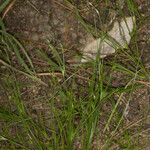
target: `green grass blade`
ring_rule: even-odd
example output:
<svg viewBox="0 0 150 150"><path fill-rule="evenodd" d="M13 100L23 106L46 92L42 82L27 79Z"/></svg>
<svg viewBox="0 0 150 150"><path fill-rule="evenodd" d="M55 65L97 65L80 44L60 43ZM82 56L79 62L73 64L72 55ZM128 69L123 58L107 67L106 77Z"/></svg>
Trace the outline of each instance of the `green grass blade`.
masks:
<svg viewBox="0 0 150 150"><path fill-rule="evenodd" d="M10 0L3 0L2 4L0 6L0 13L2 13L2 12L9 3L10 2L12 1Z"/></svg>

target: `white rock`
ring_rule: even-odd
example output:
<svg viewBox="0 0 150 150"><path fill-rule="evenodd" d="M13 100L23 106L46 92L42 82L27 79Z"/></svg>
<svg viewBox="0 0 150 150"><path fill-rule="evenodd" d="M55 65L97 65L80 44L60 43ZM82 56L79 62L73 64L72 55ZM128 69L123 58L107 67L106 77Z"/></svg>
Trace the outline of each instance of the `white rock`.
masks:
<svg viewBox="0 0 150 150"><path fill-rule="evenodd" d="M86 45L84 49L83 50L83 59L82 57L81 62L86 62L92 59L95 59L97 55L98 52L100 56L100 58L103 58L115 52L116 49L121 48L125 48L128 43L129 45L129 43L131 39L130 33L132 32L134 26L135 18L136 17L126 17L126 18L121 20L120 22L116 21L111 31L108 32L108 36L112 38L109 39L105 37L104 38L102 37L95 40L93 38L93 41ZM115 41L117 42L114 42Z"/></svg>

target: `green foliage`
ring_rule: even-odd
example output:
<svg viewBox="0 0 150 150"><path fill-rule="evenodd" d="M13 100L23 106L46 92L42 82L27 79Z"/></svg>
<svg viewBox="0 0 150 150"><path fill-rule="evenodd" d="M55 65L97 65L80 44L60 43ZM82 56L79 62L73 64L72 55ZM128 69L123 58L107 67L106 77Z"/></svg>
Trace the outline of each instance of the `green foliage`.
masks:
<svg viewBox="0 0 150 150"><path fill-rule="evenodd" d="M48 68L49 74L61 73L62 77L50 76L51 85L46 87L48 96L46 104L45 117L40 111L35 114L29 110L27 103L30 99L24 100L22 89L32 86L32 83L21 83L16 76L16 72L23 75L25 77L37 82L41 85L49 85L37 77L37 76L35 67L30 56L26 50L17 39L6 31L2 20L0 20L0 63L5 67L5 71L0 73L0 86L4 92L4 100L7 101L8 105L0 106L0 119L2 123L2 128L0 132L0 144L3 145L4 149L16 149L61 150L68 150L77 149L80 147L84 150L94 149L92 143L96 141L95 145L97 149L109 149L114 148L131 150L129 149L139 149L138 139L143 129L138 129L136 139L130 131L130 128L125 126L124 117L129 104L132 99L132 93L139 88L145 87L135 81L150 78L149 73L143 64L140 55L140 50L137 45L137 37L133 35L133 46L134 50L132 53L130 48L118 50L113 59L107 60L105 62L97 56L96 60L86 64L82 64L76 67L71 67L66 65L63 55L63 45L60 53L57 48L48 41L48 52L53 56L50 58L47 53L41 50L38 50L38 54L42 60L44 60L49 64ZM64 0L73 9L73 12L86 31L90 33L94 36L101 36L105 33L99 30L95 30L93 26L86 22L81 15L79 10L73 5L75 1L71 0ZM115 71L122 74L126 79L124 85L112 86L113 79L111 74ZM90 67L90 78L85 81L85 79L79 79L78 71L81 70L85 71ZM137 8L133 1L127 0L127 5L131 14L138 14ZM0 11L1 13L6 6L11 1L5 0L0 7ZM16 66L11 58L12 54L14 54L18 63ZM40 102L40 94L35 102ZM42 104L44 104L46 100L42 96ZM128 97L123 102L124 95L128 95ZM124 104L120 112L121 103ZM137 29L135 27L135 35ZM106 0L105 3L110 2Z"/></svg>
<svg viewBox="0 0 150 150"><path fill-rule="evenodd" d="M0 13L2 13L2 12L5 8L11 1L12 0L2 0L1 2L0 9Z"/></svg>

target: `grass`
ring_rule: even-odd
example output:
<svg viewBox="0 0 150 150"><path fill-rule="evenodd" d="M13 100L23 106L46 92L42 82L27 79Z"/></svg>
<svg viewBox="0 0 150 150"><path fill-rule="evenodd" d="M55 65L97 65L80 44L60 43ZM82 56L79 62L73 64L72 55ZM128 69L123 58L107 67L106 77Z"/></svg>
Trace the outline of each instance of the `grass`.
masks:
<svg viewBox="0 0 150 150"><path fill-rule="evenodd" d="M84 150L97 149L125 149L127 150L140 149L144 148L144 144L139 143L141 135L147 131L142 126L146 118L149 118L147 111L150 108L145 108L144 117L133 121L127 124L126 114L128 111L130 102L134 100L133 93L137 91L138 89L147 88L148 83L144 80L150 77L148 70L142 62L140 50L137 41L137 33L138 27L135 27L134 35L131 42L133 47L125 49L119 49L112 59L104 60L98 58L94 61L76 66L69 66L64 59L63 47L62 45L60 54L57 48L48 41L47 43L49 47L52 57L51 59L43 50L38 50L38 54L42 60L46 61L49 67L47 67L49 78L41 80L29 54L18 40L6 31L2 18L0 24L1 29L0 32L0 62L1 66L0 81L1 85L0 90L3 94L1 102L3 104L0 108L1 129L0 134L0 141L1 149L23 149L28 150L32 149L45 150L65 150L80 149ZM35 116L24 96L26 96L23 91L24 88L29 89L35 86L40 87L44 87L47 91L48 96L41 97L39 94L35 101L35 102L44 105L41 111L39 105ZM86 22L84 17L80 14L80 9L72 2L74 1L65 0L65 6L72 10L77 20L79 21L86 31L96 37L105 34ZM139 18L139 20L144 20L138 11L137 6L132 0L127 0L127 5L129 13ZM123 85L113 86L112 83L114 79L113 74L115 71L123 76ZM3 12L10 1L4 1L0 7L0 12ZM125 17L123 10L119 8L118 12L120 16ZM31 97L27 98L32 106L32 91L31 93ZM16 64L12 58L13 54L15 56ZM23 80L19 80L22 76L26 78ZM89 74L89 77L85 77L84 74ZM109 1L104 1L104 3L109 3ZM149 146L147 140L145 144ZM98 4L98 0L94 2Z"/></svg>

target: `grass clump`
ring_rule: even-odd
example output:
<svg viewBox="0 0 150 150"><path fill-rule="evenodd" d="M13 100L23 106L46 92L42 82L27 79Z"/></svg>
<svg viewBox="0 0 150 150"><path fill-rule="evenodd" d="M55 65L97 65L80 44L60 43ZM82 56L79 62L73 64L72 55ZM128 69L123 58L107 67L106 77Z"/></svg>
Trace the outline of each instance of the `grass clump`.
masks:
<svg viewBox="0 0 150 150"><path fill-rule="evenodd" d="M57 48L48 41L49 49L53 58L49 58L47 54L42 50L38 50L38 54L42 60L44 60L48 63L47 72L48 78L40 78L35 66L26 50L17 39L6 31L2 20L1 18L0 25L0 55L1 70L0 77L0 93L2 93L2 99L0 102L5 105L1 105L0 110L1 127L0 134L0 142L2 149L19 149L64 150L80 149L84 150L97 149L139 149L143 145L139 143L140 137L146 131L141 127L145 120L149 117L145 110L144 117L131 121L128 125L127 118L129 112L130 102L135 99L133 95L137 90L146 88L150 85L145 80L150 77L148 70L142 62L140 50L138 46L136 33L137 29L136 26L134 36L132 37L131 46L126 49L118 50L114 57L105 60L97 57L97 59L85 64L80 64L76 66L71 66L65 62L62 45L60 54ZM75 9L74 14L84 27L86 31L96 36L101 36L93 26L86 23L80 14L79 9L75 6L73 1L66 0L67 4L66 6ZM25 98L28 94L28 90L35 86L35 93L38 87L40 87L46 91L46 96L38 93L34 101L33 91L29 92L29 97ZM131 0L127 0L127 5L129 12L134 15L138 15L137 7ZM33 101L40 104L35 111L31 109L31 105L34 105ZM117 85L114 85L115 75L119 78ZM2 3L0 10L4 9L4 3ZM121 9L120 16L124 13ZM11 58L15 55L15 61ZM25 79L21 80L22 75ZM45 76L44 72L41 76ZM24 88L27 89L24 93ZM107 4L109 1L105 1Z"/></svg>

